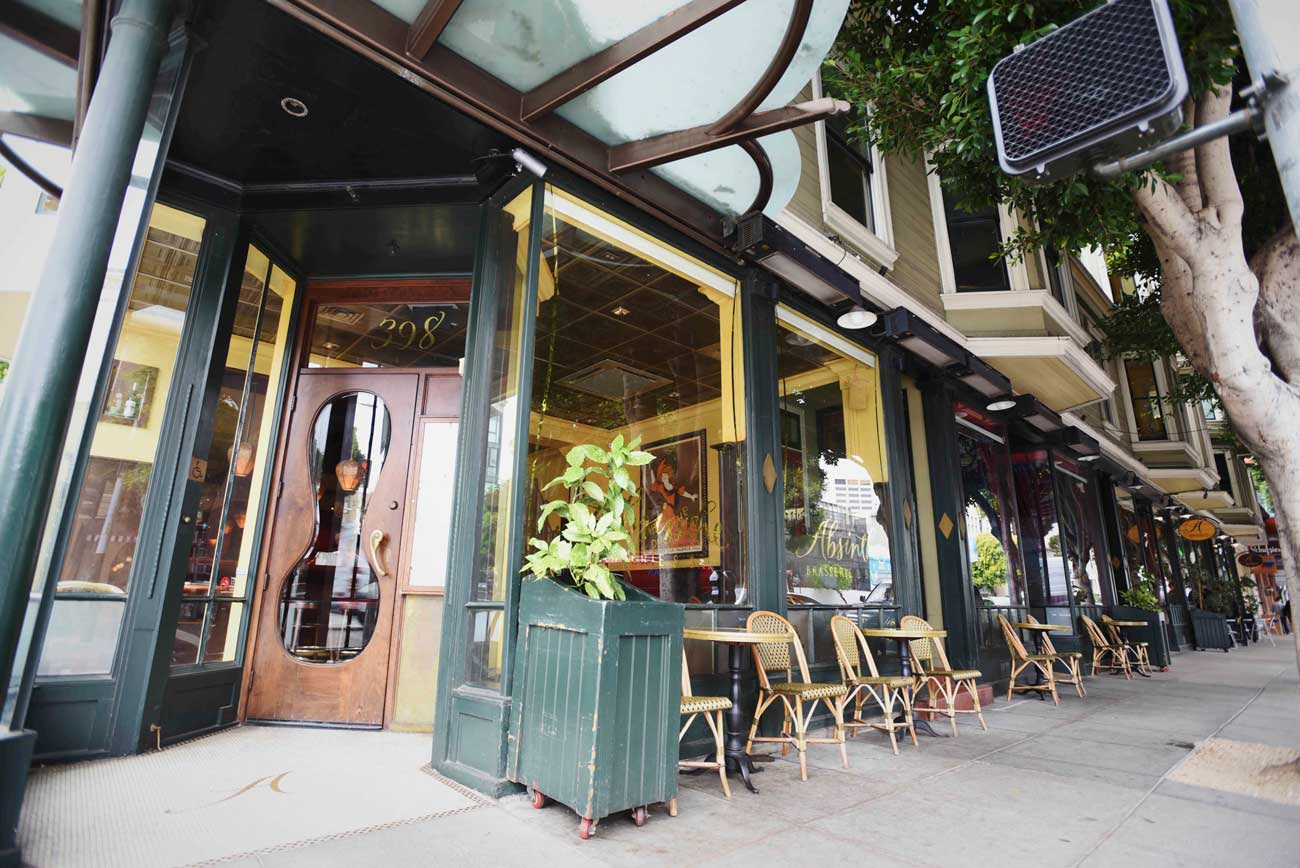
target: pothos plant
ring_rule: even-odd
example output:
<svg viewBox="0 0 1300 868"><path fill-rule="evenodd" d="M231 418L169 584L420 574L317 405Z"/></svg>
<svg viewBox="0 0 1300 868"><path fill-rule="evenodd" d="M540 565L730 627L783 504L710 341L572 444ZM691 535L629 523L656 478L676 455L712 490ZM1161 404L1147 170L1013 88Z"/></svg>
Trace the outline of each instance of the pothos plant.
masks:
<svg viewBox="0 0 1300 868"><path fill-rule="evenodd" d="M1137 569L1137 580L1131 589L1121 592L1121 598L1124 604L1142 610L1158 612L1162 609L1154 589L1154 579L1144 566Z"/></svg>
<svg viewBox="0 0 1300 868"><path fill-rule="evenodd" d="M607 566L605 561L628 562L636 553L631 531L632 503L638 491L630 468L649 464L655 456L639 449L640 436L627 443L621 433L605 448L590 444L577 444L566 453L566 471L542 487L544 491L558 485L571 489L573 493L569 500L557 499L543 505L536 523L539 533L553 514L565 520L560 533L549 541L532 537L522 570L538 578L557 576L567 572L577 588L593 599L621 600L625 598L623 589Z"/></svg>

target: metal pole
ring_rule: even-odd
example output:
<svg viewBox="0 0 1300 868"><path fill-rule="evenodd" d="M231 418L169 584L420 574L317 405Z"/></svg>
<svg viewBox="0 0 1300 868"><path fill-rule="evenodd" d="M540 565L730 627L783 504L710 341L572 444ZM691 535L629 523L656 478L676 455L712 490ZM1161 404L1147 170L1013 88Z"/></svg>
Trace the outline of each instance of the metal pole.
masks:
<svg viewBox="0 0 1300 868"><path fill-rule="evenodd" d="M1282 78L1264 101L1264 124L1286 197L1294 226L1300 230L1300 37L1300 4L1293 0L1229 0L1242 46L1253 81Z"/></svg>
<svg viewBox="0 0 1300 868"><path fill-rule="evenodd" d="M6 528L6 553L0 561L0 684L10 684L45 521L119 216L171 21L172 0L124 0L112 24L112 33L99 80L86 117L42 275L34 294L29 330L13 363L0 413L0 456L9 472L0 476L0 527ZM13 834L25 784L26 759L31 747L31 734L11 731L0 734L0 863L18 860Z"/></svg>

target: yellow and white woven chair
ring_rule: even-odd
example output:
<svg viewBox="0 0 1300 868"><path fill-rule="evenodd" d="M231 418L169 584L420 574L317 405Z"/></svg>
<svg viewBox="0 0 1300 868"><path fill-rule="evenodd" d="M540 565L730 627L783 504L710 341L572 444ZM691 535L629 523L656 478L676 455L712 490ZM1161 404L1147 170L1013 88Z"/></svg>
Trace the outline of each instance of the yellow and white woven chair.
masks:
<svg viewBox="0 0 1300 868"><path fill-rule="evenodd" d="M1124 646L1116 644L1105 636L1099 626L1090 617L1080 615L1093 647L1092 669L1094 674L1103 669L1114 672L1122 672L1128 680L1132 679L1128 650Z"/></svg>
<svg viewBox="0 0 1300 868"><path fill-rule="evenodd" d="M1077 695L1081 698L1086 698L1086 692L1082 680L1081 667L1082 653L1073 651L1065 652L1058 652L1055 648L1049 633L1044 633L1041 640L1043 653L1051 657L1054 666L1064 667L1065 677L1060 673L1055 673L1055 681L1059 683L1069 683L1075 686ZM1038 623L1034 615L1027 615L1027 622L1032 623Z"/></svg>
<svg viewBox="0 0 1300 868"><path fill-rule="evenodd" d="M678 766L684 769L709 769L718 771L724 795L730 800L731 794L727 777L724 739L723 712L732 709L732 702L728 697L695 696L692 692L689 670L685 652L683 650L681 698L680 713L685 719L679 734L679 744L697 717L703 719L714 737L715 751L714 760L680 760ZM672 817L677 815L676 798L669 802L669 812Z"/></svg>
<svg viewBox="0 0 1300 868"><path fill-rule="evenodd" d="M850 736L858 729L868 726L888 733L894 754L899 754L896 732L901 729L909 732L914 745L918 744L914 723L911 694L912 680L904 676L880 676L873 655L862 633L851 619L838 615L831 619L831 629L844 685L849 690L844 703L853 709L853 718L844 722ZM883 716L879 722L870 722L863 719L863 705L869 695L881 709ZM896 705L901 705L903 721L896 720ZM867 666L864 673L863 660Z"/></svg>
<svg viewBox="0 0 1300 868"><path fill-rule="evenodd" d="M1126 639L1120 627L1107 615L1103 614L1102 621L1113 644L1123 647L1133 657L1133 663L1140 672L1149 674L1151 670L1149 655L1149 643L1145 641L1133 641Z"/></svg>
<svg viewBox="0 0 1300 868"><path fill-rule="evenodd" d="M811 683L803 648L792 625L778 614L760 610L752 613L747 620L746 629L752 633L772 634L773 642L752 645L759 682L759 698L745 751L751 753L754 742L774 742L782 744L782 755L787 755L791 745L799 751L801 779L807 781L806 748L809 743L839 744L843 767L849 766L845 743L844 710L847 689L842 683ZM819 703L825 703L835 719L834 738L809 738L807 731ZM782 734L778 737L759 737L757 732L763 714L779 700L783 711ZM793 681L793 664L797 660L801 681ZM784 673L785 681L772 681L768 673Z"/></svg>
<svg viewBox="0 0 1300 868"><path fill-rule="evenodd" d="M974 669L952 669L942 642L938 638L908 639L915 685L913 701L923 687L927 692L927 704L930 711L946 714L950 718L953 736L958 734L956 719L957 713L973 713L978 717L981 727L987 732L978 693L978 680L982 673ZM911 614L900 619L900 628L932 630L932 626L922 618ZM955 700L962 690L967 691L973 707L967 709L957 709ZM943 706L936 705L936 699L942 697Z"/></svg>
<svg viewBox="0 0 1300 868"><path fill-rule="evenodd" d="M1010 702L1014 691L1049 692L1055 705L1059 705L1059 697L1056 685L1052 658L1046 654L1030 654L1024 645L1019 634L1001 613L997 615L1011 658L1011 669L1007 692L1007 701ZM1028 670L1032 673L1032 668L1037 670L1042 680L1037 684L1025 684L1017 683L1017 678Z"/></svg>

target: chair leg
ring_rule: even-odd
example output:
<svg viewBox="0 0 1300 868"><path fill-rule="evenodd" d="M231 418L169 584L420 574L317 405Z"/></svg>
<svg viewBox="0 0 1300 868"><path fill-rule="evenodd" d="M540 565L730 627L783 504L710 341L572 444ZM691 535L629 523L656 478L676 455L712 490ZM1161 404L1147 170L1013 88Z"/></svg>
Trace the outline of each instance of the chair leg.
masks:
<svg viewBox="0 0 1300 868"><path fill-rule="evenodd" d="M807 781L806 750L806 738L804 724L803 706L801 697L796 697L795 714L795 731L797 741L796 745L799 757L801 780Z"/></svg>
<svg viewBox="0 0 1300 868"><path fill-rule="evenodd" d="M706 713L705 718L714 736L719 775L723 792L727 799L731 799L731 794L727 774L727 767L723 733L723 721L722 710L711 713Z"/></svg>
<svg viewBox="0 0 1300 868"><path fill-rule="evenodd" d="M902 688L906 726L910 734L911 739L914 745L919 747L915 727L914 712L911 692L909 688Z"/></svg>
<svg viewBox="0 0 1300 868"><path fill-rule="evenodd" d="M785 717L783 718L782 731L783 738L789 739L791 732L791 723L788 705L785 705ZM789 742L787 741L782 744L781 752L783 757L788 756L789 746Z"/></svg>
<svg viewBox="0 0 1300 868"><path fill-rule="evenodd" d="M836 697L832 704L832 709L836 723L836 737L838 742L842 760L842 764L845 769L849 768L849 761L847 756L844 719L844 702L843 697Z"/></svg>
<svg viewBox="0 0 1300 868"><path fill-rule="evenodd" d="M953 737L958 736L957 715L955 705L956 702L957 686L955 682L949 681L944 686L944 691L947 708L946 712L950 719Z"/></svg>
<svg viewBox="0 0 1300 868"><path fill-rule="evenodd" d="M760 693L760 698L755 710L753 720L745 749L745 754L750 754L752 751L753 744L762 715L770 704L774 697L765 699Z"/></svg>
<svg viewBox="0 0 1300 868"><path fill-rule="evenodd" d="M894 691L886 685L882 685L882 700L881 705L884 716L883 720L889 736L893 752L896 757L899 753L896 735L896 726L893 719Z"/></svg>
<svg viewBox="0 0 1300 868"><path fill-rule="evenodd" d="M668 803L668 812L670 817L676 817L678 814L677 798L671 798Z"/></svg>
<svg viewBox="0 0 1300 868"><path fill-rule="evenodd" d="M1047 670L1047 678L1049 687L1053 700L1055 706L1059 707L1060 701L1056 683L1056 679L1053 667L1048 665Z"/></svg>
<svg viewBox="0 0 1300 868"><path fill-rule="evenodd" d="M1081 672L1081 665L1078 658L1072 658L1070 665L1074 685L1079 698L1086 698L1086 691L1083 684Z"/></svg>
<svg viewBox="0 0 1300 868"><path fill-rule="evenodd" d="M967 689L971 697L974 710L983 730L987 732L988 730L986 722L982 714L982 706L979 698L978 689L978 685L975 680L966 681Z"/></svg>
<svg viewBox="0 0 1300 868"><path fill-rule="evenodd" d="M1013 694L1013 691L1018 670L1017 670L1014 662L1013 660L1011 675L1008 683L1007 694L1007 703L1011 702Z"/></svg>

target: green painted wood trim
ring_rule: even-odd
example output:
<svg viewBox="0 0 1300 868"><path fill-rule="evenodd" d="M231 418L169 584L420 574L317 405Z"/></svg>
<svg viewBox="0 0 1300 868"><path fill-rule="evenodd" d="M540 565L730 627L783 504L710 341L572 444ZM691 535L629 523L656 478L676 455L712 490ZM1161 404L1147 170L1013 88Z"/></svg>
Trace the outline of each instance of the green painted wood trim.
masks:
<svg viewBox="0 0 1300 868"><path fill-rule="evenodd" d="M942 382L930 381L921 384L925 428L936 532L936 546L944 629L948 632L946 645L951 664L959 668L978 667L979 657L974 591L968 572L968 566L959 526L963 519L963 501L958 444L952 391ZM946 516L951 524L951 532L945 537L940 529Z"/></svg>
<svg viewBox="0 0 1300 868"><path fill-rule="evenodd" d="M896 350L888 348L878 352L878 367L880 396L885 433L885 447L888 470L889 513L891 534L890 545L895 603L903 614L923 615L924 609L924 592L917 539L918 520L911 455L911 433L908 428L901 371L901 358Z"/></svg>
<svg viewBox="0 0 1300 868"><path fill-rule="evenodd" d="M777 612L784 616L787 610L785 578L783 475L781 469L780 415L777 361L776 281L764 272L751 268L746 270L740 286L741 332L744 367L746 438L744 453L745 550L750 602L753 608ZM775 484L771 492L766 489L764 468L769 458L775 470Z"/></svg>
<svg viewBox="0 0 1300 868"><path fill-rule="evenodd" d="M1125 554L1114 481L1106 471L1094 470L1091 475L1091 481L1095 492L1102 525L1111 580L1111 593L1113 598L1108 605L1116 605L1120 603L1119 593L1132 587L1128 573L1129 567ZM1118 564L1111 560L1117 560Z"/></svg>

